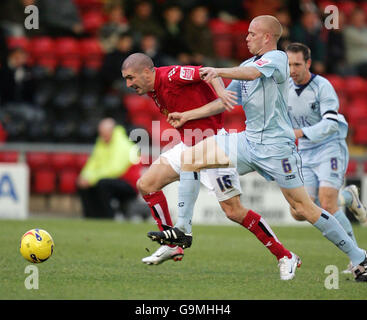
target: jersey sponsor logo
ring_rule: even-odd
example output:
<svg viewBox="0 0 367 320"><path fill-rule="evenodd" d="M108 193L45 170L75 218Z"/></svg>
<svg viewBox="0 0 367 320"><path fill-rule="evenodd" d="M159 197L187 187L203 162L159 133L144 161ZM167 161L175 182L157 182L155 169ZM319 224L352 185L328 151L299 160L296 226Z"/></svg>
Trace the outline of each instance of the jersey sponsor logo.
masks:
<svg viewBox="0 0 367 320"><path fill-rule="evenodd" d="M296 177L293 173L292 175L287 175L285 178L286 181L293 179L297 178Z"/></svg>
<svg viewBox="0 0 367 320"><path fill-rule="evenodd" d="M184 80L193 80L195 72L195 69L190 67L182 67L180 71L180 78Z"/></svg>
<svg viewBox="0 0 367 320"><path fill-rule="evenodd" d="M260 59L256 61L255 60L255 64L259 66L259 67L263 67L263 66L268 64L271 63L271 60L265 59L266 58L262 58Z"/></svg>

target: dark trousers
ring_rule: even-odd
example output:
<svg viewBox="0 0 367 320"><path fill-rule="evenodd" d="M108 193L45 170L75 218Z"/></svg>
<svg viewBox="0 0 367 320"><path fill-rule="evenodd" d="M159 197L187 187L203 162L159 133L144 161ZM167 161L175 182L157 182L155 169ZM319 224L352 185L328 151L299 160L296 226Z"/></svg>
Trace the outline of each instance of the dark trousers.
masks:
<svg viewBox="0 0 367 320"><path fill-rule="evenodd" d="M119 179L101 179L95 186L85 189L78 189L82 204L84 216L88 218L114 218L115 210L111 206L111 199L115 198L115 199L119 200L121 204L126 203L136 198L137 193L133 187L123 180Z"/></svg>

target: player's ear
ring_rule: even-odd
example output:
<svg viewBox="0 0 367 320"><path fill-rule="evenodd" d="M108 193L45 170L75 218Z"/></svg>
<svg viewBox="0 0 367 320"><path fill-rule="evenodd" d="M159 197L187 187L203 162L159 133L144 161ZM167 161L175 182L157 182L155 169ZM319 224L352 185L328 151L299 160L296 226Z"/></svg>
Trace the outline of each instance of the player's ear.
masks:
<svg viewBox="0 0 367 320"><path fill-rule="evenodd" d="M310 69L312 62L312 61L313 60L309 59L306 61L306 65L308 69Z"/></svg>

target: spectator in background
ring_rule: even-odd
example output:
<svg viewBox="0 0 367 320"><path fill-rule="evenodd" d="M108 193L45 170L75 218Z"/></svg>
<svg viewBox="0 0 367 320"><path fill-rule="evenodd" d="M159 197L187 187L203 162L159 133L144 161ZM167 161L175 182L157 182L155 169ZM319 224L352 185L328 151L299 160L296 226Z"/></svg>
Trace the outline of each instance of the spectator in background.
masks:
<svg viewBox="0 0 367 320"><path fill-rule="evenodd" d="M177 64L190 64L190 59L189 50L187 45L184 39L184 35L183 24L184 13L181 8L177 5L173 4L174 5L169 5L163 9L162 17L163 21L164 33L161 42L161 50L172 60L167 63L168 65Z"/></svg>
<svg viewBox="0 0 367 320"><path fill-rule="evenodd" d="M203 6L196 6L192 8L189 14L185 28L185 39L189 49L192 54L192 58L193 64L202 65L210 65L215 64L215 53L213 41L213 36L211 30L209 26L209 11L207 7Z"/></svg>
<svg viewBox="0 0 367 320"><path fill-rule="evenodd" d="M76 6L72 0L37 0L37 5L39 9L40 21L40 28L42 28L42 32L47 35L56 37L67 36L82 36L84 31L83 25L78 10Z"/></svg>
<svg viewBox="0 0 367 320"><path fill-rule="evenodd" d="M147 33L154 34L159 40L163 35L163 30L157 18L153 13L153 7L152 3L146 0L141 0L143 1L138 1L135 5L134 9L134 13L130 20L131 29L134 33L135 41L140 42L142 36Z"/></svg>
<svg viewBox="0 0 367 320"><path fill-rule="evenodd" d="M277 45L278 46L278 50L282 50L285 51L285 49L291 42L290 37L291 17L289 11L285 8L281 8L276 12L275 16L281 24L283 29L283 31Z"/></svg>
<svg viewBox="0 0 367 320"><path fill-rule="evenodd" d="M137 198L136 182L140 178L141 170L141 165L139 161L138 150L132 141L130 141L124 128L116 123L112 118L105 118L99 123L98 130L99 135L91 155L82 170L77 180L78 191L80 195L83 209L84 216L88 218L115 218L115 211L111 204L111 199L116 199L125 204Z"/></svg>
<svg viewBox="0 0 367 320"><path fill-rule="evenodd" d="M5 105L19 103L33 104L34 81L30 70L27 64L28 54L22 47L14 47L9 50L9 54L6 62L0 69L0 105Z"/></svg>
<svg viewBox="0 0 367 320"><path fill-rule="evenodd" d="M339 11L338 28L336 29L332 29L328 31L327 42L327 50L326 69L327 73L345 74L349 72L347 71L346 58L346 50L345 37L343 32L345 25L345 14L341 11Z"/></svg>
<svg viewBox="0 0 367 320"><path fill-rule="evenodd" d="M8 46L6 40L5 30L0 26L0 68L6 63L8 54Z"/></svg>
<svg viewBox="0 0 367 320"><path fill-rule="evenodd" d="M322 74L326 71L325 62L326 43L322 37L321 38L322 24L319 16L316 11L306 11L302 13L299 23L294 26L291 30L291 38L292 42L300 42L304 44L309 47L312 53L312 64L311 68L313 72L317 73Z"/></svg>
<svg viewBox="0 0 367 320"><path fill-rule="evenodd" d="M28 53L21 47L11 47L7 60L0 69L0 119L5 129L8 133L9 141L27 141L26 135L28 127L30 128L40 121L44 121L45 117L45 111L35 103L35 94L36 82L29 67L27 65Z"/></svg>
<svg viewBox="0 0 367 320"><path fill-rule="evenodd" d="M128 31L129 29L129 24L125 15L124 9L121 4L113 4L105 9L106 11L108 19L106 23L102 26L99 32L100 41L106 53L113 51L116 46L119 39L119 35Z"/></svg>
<svg viewBox="0 0 367 320"><path fill-rule="evenodd" d="M105 86L105 91L111 88L117 88L121 87L122 80L121 73L121 63L133 52L134 48L134 42L132 34L130 32L126 32L119 35L118 41L116 46L114 50L104 56L104 60L101 69L101 77L104 88Z"/></svg>
<svg viewBox="0 0 367 320"><path fill-rule="evenodd" d="M363 10L356 8L351 14L349 20L349 24L344 28L343 33L345 41L346 47L346 56L347 64L354 69L356 73L363 77L367 77L367 33L366 16Z"/></svg>
<svg viewBox="0 0 367 320"><path fill-rule="evenodd" d="M155 35L151 33L147 33L142 36L140 43L140 47L141 51L150 57L153 61L155 66L159 67L162 66L166 65L165 55L164 55L160 49L160 45L156 35Z"/></svg>

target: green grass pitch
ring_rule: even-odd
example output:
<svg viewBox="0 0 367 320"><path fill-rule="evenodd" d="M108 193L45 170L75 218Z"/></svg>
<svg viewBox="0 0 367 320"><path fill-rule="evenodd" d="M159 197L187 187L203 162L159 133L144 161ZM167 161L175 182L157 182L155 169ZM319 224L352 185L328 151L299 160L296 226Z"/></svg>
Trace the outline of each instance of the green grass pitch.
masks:
<svg viewBox="0 0 367 320"><path fill-rule="evenodd" d="M157 266L146 266L140 260L159 246L146 237L146 232L157 229L153 224L145 223L137 224L106 221L75 219L30 219L23 221L0 220L0 300L58 299L119 300L240 300L304 300L351 300L367 298L367 288L365 283L355 283L351 275L341 274L348 262L347 257L321 235L315 228L302 226L296 227L272 227L285 246L299 255L304 262L292 281L281 281L276 260L251 233L239 226L193 226L193 246L185 251L185 258L180 262L169 261ZM55 248L53 256L45 262L37 265L39 273L39 288L30 290L25 288L25 280L28 275L24 270L30 263L19 254L19 240L23 233L32 228L42 228L51 233L55 242ZM358 224L354 229L360 247L367 248L367 230ZM337 282L328 281L330 274L324 271L329 264L335 266L339 271L335 278ZM338 284L338 289L326 289L325 282Z"/></svg>

